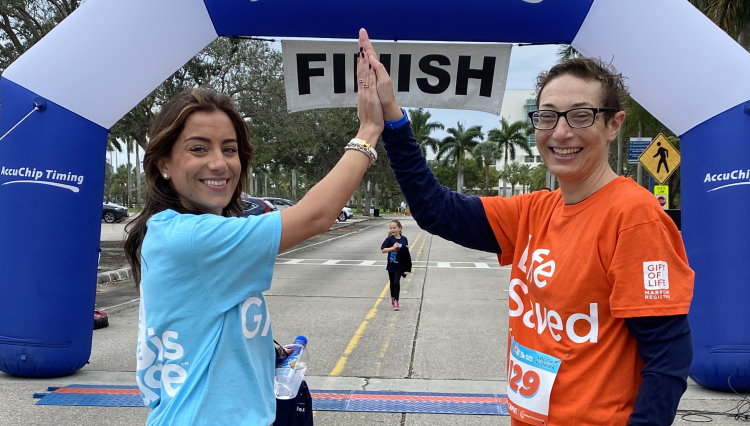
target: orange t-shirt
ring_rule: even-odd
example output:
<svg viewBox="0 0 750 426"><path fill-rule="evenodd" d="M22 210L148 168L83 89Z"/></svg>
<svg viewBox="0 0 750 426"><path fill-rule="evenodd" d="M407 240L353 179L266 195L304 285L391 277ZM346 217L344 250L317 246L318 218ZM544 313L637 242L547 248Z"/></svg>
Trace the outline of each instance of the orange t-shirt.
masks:
<svg viewBox="0 0 750 426"><path fill-rule="evenodd" d="M636 343L626 327L624 318L686 314L692 297L693 277L679 231L652 195L629 178L618 177L582 202L564 206L560 191L542 191L508 198L494 197L482 198L484 209L502 251L499 260L502 265L512 264L509 292L508 408L516 424L591 425L625 425L632 410L641 379L642 362L637 352Z"/></svg>

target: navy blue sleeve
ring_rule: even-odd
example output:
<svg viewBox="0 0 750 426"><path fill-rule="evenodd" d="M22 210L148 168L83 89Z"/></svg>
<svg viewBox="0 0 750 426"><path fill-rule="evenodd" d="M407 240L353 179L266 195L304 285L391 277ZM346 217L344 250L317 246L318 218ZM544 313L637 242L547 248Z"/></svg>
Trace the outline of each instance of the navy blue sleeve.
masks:
<svg viewBox="0 0 750 426"><path fill-rule="evenodd" d="M492 253L500 253L501 251L490 225L481 201L478 196L468 196L455 192L441 185L432 173L413 135L410 124L394 129L385 128L382 135L389 162L414 218L422 229L463 246Z"/></svg>
<svg viewBox="0 0 750 426"><path fill-rule="evenodd" d="M381 250L387 247L392 247L395 242L395 238L391 235L389 235L383 242L381 245Z"/></svg>
<svg viewBox="0 0 750 426"><path fill-rule="evenodd" d="M692 361L692 341L690 329L686 314L673 316L628 318L624 320L632 336L636 339L639 354L645 364L641 371L642 380L628 424L634 426L657 425L672 425L680 399L687 388L687 379Z"/></svg>

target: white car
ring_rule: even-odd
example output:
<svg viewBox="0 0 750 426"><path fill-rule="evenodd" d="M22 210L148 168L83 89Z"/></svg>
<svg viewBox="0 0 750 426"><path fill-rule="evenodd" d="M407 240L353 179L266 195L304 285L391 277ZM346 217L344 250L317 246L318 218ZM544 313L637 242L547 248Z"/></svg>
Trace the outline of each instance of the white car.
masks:
<svg viewBox="0 0 750 426"><path fill-rule="evenodd" d="M276 197L263 197L263 199L269 202L275 206L278 210L282 210L289 207L290 207L297 203L290 200Z"/></svg>
<svg viewBox="0 0 750 426"><path fill-rule="evenodd" d="M346 220L354 217L354 215L352 211L349 207L343 207L341 212L337 219L341 222L347 221Z"/></svg>

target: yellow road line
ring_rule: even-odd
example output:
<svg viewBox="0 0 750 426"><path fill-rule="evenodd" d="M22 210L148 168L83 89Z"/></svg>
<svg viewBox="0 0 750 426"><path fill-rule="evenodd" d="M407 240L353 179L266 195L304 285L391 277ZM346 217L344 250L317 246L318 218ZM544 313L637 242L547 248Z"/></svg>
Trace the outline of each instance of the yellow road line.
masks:
<svg viewBox="0 0 750 426"><path fill-rule="evenodd" d="M341 358L337 362L334 368L329 374L329 376L340 376L345 368L348 358L357 346L368 325L370 319L374 318L377 312L377 308L389 290L390 282L386 281L385 285L378 298L359 326L351 340L349 342Z"/></svg>
<svg viewBox="0 0 750 426"><path fill-rule="evenodd" d="M422 239L421 245L415 257L415 260L419 260L423 251L425 242L426 242L427 238L426 237ZM419 237L425 234L423 230L419 233L417 239L419 239Z"/></svg>

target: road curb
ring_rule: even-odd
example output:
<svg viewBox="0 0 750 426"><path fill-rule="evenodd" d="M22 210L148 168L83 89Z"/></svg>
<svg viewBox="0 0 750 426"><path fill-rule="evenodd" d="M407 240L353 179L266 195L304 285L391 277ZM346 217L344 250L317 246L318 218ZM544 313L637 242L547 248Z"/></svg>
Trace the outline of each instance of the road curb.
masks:
<svg viewBox="0 0 750 426"><path fill-rule="evenodd" d="M119 281L127 279L132 277L132 269L129 267L126 268L104 272L98 274L97 279L97 284L100 284L108 282Z"/></svg>

